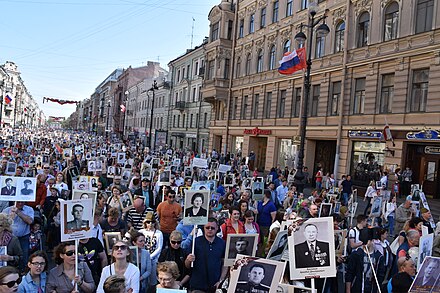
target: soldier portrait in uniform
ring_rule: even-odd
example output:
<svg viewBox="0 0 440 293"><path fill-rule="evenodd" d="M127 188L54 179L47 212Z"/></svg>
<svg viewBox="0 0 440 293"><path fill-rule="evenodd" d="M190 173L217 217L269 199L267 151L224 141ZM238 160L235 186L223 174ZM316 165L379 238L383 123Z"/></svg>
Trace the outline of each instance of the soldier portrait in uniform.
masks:
<svg viewBox="0 0 440 293"><path fill-rule="evenodd" d="M228 234L226 243L225 258L224 263L229 266L233 264L237 255L255 256L257 248L258 240L258 234Z"/></svg>
<svg viewBox="0 0 440 293"><path fill-rule="evenodd" d="M7 178L4 181L4 187L1 188L1 195L14 196L16 195L16 188L13 184L13 178L9 177L5 177Z"/></svg>
<svg viewBox="0 0 440 293"><path fill-rule="evenodd" d="M240 293L259 293L270 292L270 286L276 266L259 263L255 263L251 264L248 271L242 269L235 291L235 292Z"/></svg>
<svg viewBox="0 0 440 293"><path fill-rule="evenodd" d="M68 221L66 227L66 229L70 231L89 230L90 228L89 221L87 220L83 220L84 207L80 204L74 204L72 207L71 215L72 214L74 219L72 221Z"/></svg>

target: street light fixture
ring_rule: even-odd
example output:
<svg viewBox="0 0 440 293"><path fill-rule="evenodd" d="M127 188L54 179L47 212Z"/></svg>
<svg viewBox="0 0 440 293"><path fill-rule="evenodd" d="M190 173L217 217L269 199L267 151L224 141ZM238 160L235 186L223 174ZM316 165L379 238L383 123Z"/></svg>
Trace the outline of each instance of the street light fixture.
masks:
<svg viewBox="0 0 440 293"><path fill-rule="evenodd" d="M300 185L298 189L302 192L304 186L303 183L304 175L303 171L304 163L304 157L306 133L308 110L308 105L310 94L311 83L310 78L311 68L312 62L311 58L314 28L317 27L316 32L317 36L321 37L325 37L330 31L329 27L325 23L325 21L327 10L325 11L324 15L316 19L315 20L317 6L315 1L309 1L309 17L307 25L301 24L301 30L296 34L295 39L299 44L303 45L307 39L306 35L302 30L303 27L308 28L308 33L309 35L306 54L307 58L306 65L307 63L306 73L304 79L304 95L302 103L302 113L299 127L300 129L300 140L295 178L298 185Z"/></svg>

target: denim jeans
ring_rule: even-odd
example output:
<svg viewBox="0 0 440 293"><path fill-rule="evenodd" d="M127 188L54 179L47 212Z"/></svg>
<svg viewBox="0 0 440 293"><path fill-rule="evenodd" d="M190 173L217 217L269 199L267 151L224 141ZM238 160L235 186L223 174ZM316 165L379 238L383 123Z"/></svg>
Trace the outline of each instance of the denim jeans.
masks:
<svg viewBox="0 0 440 293"><path fill-rule="evenodd" d="M345 207L346 206L348 202L348 198L349 194L347 193L342 193L342 203Z"/></svg>
<svg viewBox="0 0 440 293"><path fill-rule="evenodd" d="M25 268L28 260L29 252L29 238L30 234L27 234L27 235L20 237L18 237L23 254L23 255L20 259L19 263L19 267L20 271L24 271Z"/></svg>
<svg viewBox="0 0 440 293"><path fill-rule="evenodd" d="M389 216L387 217L388 223L388 227L389 235L394 237L394 224L395 220L393 216Z"/></svg>

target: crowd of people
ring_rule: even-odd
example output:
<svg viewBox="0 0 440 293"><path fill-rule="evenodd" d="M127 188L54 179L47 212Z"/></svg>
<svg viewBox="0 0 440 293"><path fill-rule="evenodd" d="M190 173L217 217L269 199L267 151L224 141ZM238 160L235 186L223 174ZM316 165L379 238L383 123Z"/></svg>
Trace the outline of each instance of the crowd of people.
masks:
<svg viewBox="0 0 440 293"><path fill-rule="evenodd" d="M287 229L290 236L294 226L302 220L323 217L332 217L335 231L346 230L347 234L341 254L336 255L337 273L335 277L316 280L316 286L322 292L408 292L416 273L415 250L425 226L428 234L435 234L432 255L440 256L440 239L431 214L419 189L411 189L411 173L407 170L390 175L385 170L379 182L372 181L365 192L366 210L356 212L357 195L349 174L339 179L319 168L311 181L308 170L304 169L305 178L299 181L294 178L295 169L274 167L264 179L264 190L261 198L254 196L251 182L257 181L261 174L254 168L255 154L251 153L248 159L236 155L220 154L215 151L202 154L168 148L153 151L147 148L139 141L112 140L91 134L68 131L43 129L34 131L2 129L0 142L1 156L0 175L6 174L10 161L15 163L15 177L33 177L37 180L35 201L0 201L0 247L7 247L0 255L0 292L93 292L119 293L155 292L157 288L186 289L190 292L213 292L227 289L231 284L229 267L223 264L228 234L258 234L257 250L251 254L261 258L267 257L279 232ZM97 192L92 223L68 223L68 229L90 228L92 237L81 239L76 246L74 241L61 242L60 202L72 199L72 190L81 188ZM195 194L191 199L191 207L184 206L185 190L205 182L211 188L208 210L203 208L204 198ZM268 287L251 282L237 287L240 292L269 292ZM184 216L207 216L207 222L199 227L183 224ZM290 281L288 265L281 282L310 287L310 280ZM289 250L287 236L277 244L274 255L281 255L284 249ZM195 158L206 159L206 168L194 167L192 163ZM165 180L166 184L158 184L160 174L169 171L171 176ZM79 186L81 177L93 177L88 185ZM219 164L231 166L229 171L219 172ZM242 239L237 242L237 247L249 245ZM397 207L398 196L403 196L405 201ZM324 204L332 204L330 211L324 212ZM393 187L396 181L402 183L400 190ZM255 267L249 274L258 273L262 268ZM109 167L113 168L111 175L106 173ZM84 206L76 211L81 215ZM437 280L423 280L434 284ZM127 201L121 199L128 194Z"/></svg>

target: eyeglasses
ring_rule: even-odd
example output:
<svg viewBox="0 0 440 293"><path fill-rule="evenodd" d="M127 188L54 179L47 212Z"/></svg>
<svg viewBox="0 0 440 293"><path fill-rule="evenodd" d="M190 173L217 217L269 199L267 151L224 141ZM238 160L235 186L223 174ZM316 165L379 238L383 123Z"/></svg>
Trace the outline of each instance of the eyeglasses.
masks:
<svg viewBox="0 0 440 293"><path fill-rule="evenodd" d="M173 195L168 195L168 198L172 199L170 198L175 198L175 196Z"/></svg>
<svg viewBox="0 0 440 293"><path fill-rule="evenodd" d="M75 254L76 254L74 250L69 250L71 251L67 251L63 253L67 256L71 256Z"/></svg>
<svg viewBox="0 0 440 293"><path fill-rule="evenodd" d="M48 167L43 167L43 169L51 169Z"/></svg>
<svg viewBox="0 0 440 293"><path fill-rule="evenodd" d="M208 226L203 227L207 230L216 230L216 227Z"/></svg>
<svg viewBox="0 0 440 293"><path fill-rule="evenodd" d="M5 285L9 288L11 288L15 286L15 284L19 285L21 283L22 277L19 277L17 280L8 282L6 283L0 283L0 285Z"/></svg>
<svg viewBox="0 0 440 293"><path fill-rule="evenodd" d="M124 251L127 250L128 247L125 245L114 245L113 248L115 250L120 250Z"/></svg>
<svg viewBox="0 0 440 293"><path fill-rule="evenodd" d="M153 221L145 221L146 225L147 224L155 223Z"/></svg>
<svg viewBox="0 0 440 293"><path fill-rule="evenodd" d="M170 240L171 244L181 244L182 241L178 241Z"/></svg>
<svg viewBox="0 0 440 293"><path fill-rule="evenodd" d="M162 282L167 283L172 281L172 278L158 278L159 282Z"/></svg>
<svg viewBox="0 0 440 293"><path fill-rule="evenodd" d="M39 267L44 267L46 263L44 262L31 262L32 265Z"/></svg>

